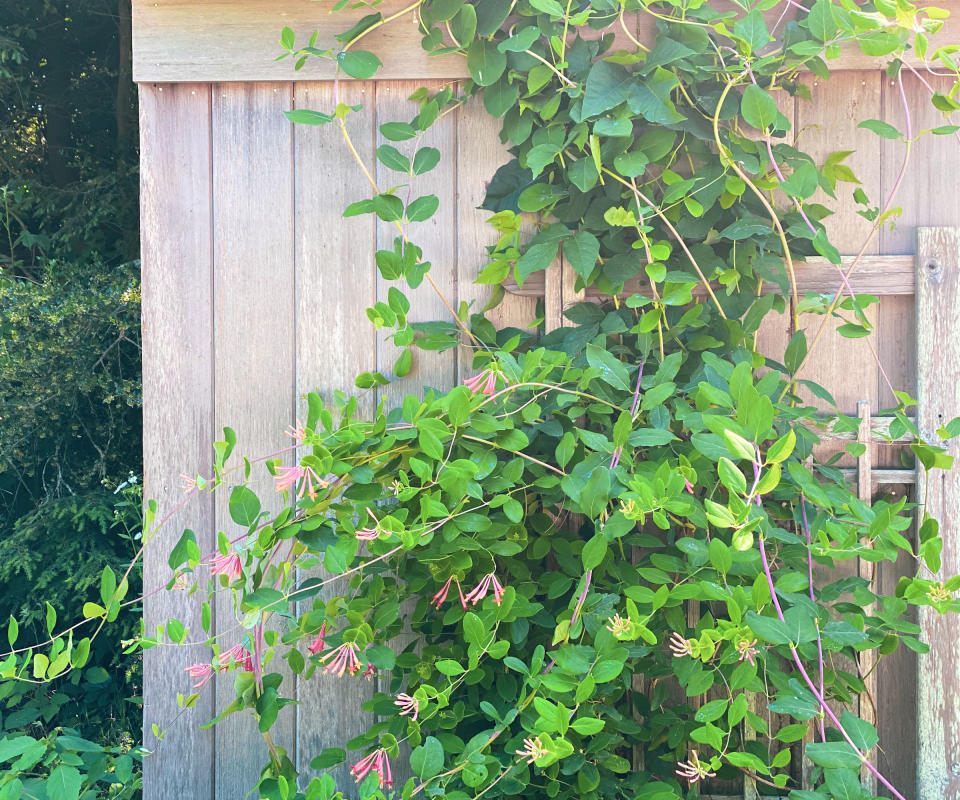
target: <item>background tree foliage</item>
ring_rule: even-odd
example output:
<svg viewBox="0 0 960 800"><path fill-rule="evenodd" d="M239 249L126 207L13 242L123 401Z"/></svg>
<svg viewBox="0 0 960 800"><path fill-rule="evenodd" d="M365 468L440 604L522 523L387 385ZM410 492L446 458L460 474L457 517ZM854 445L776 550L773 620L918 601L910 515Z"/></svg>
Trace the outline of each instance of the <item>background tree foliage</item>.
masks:
<svg viewBox="0 0 960 800"><path fill-rule="evenodd" d="M125 568L138 547L141 448L136 95L130 72L130 0L30 0L0 4L0 586L0 620L14 615L35 639L44 637L52 612L62 626L74 623L83 598L95 596L103 567ZM87 668L49 686L0 681L0 743L20 760L0 764L0 796L19 780L27 793L32 783L54 779L69 787L80 772L100 796L130 796L138 784L127 752L139 737L140 713L133 701L139 693L139 660L121 653L118 640L135 635L140 611L136 605L122 612L117 636L94 644Z"/></svg>

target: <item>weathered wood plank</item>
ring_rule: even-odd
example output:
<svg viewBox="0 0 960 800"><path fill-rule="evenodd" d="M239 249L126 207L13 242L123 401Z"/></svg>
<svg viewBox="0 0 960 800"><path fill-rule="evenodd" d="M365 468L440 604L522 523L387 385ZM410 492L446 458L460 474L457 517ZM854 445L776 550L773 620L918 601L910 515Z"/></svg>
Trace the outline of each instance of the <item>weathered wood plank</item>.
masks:
<svg viewBox="0 0 960 800"><path fill-rule="evenodd" d="M319 30L318 47L332 47L335 34L346 30L370 9L361 7L331 14L311 0L275 0L267 4L256 0L133 0L133 80L143 82L288 80L293 74L290 60L274 62L281 52L278 42L281 28L286 24L298 34L298 41L305 41L314 30ZM364 47L380 54L385 66L378 78L389 79L469 78L464 59L456 55L430 57L421 50L419 29L412 13L370 34L364 41ZM863 55L858 48L847 48L827 65L833 70L882 70L888 60ZM297 76L301 81L333 78L332 61L312 59ZM931 41L931 53L938 43L947 44L960 40L960 20L955 13ZM641 14L637 22L638 39L648 45L653 41L657 22L650 14ZM782 32L784 23L796 15L791 10L774 29L783 8L779 7L765 14L774 33ZM403 0L387 0L378 8L386 17L411 5ZM608 30L622 38L619 24L612 24ZM918 63L914 57L906 56L911 63Z"/></svg>
<svg viewBox="0 0 960 800"><path fill-rule="evenodd" d="M340 133L333 125L320 128L299 125L294 127L295 143L296 319L296 394L299 419L306 419L306 393L316 391L330 404L335 389L353 394L356 373L376 367L376 333L364 311L376 300L376 268L374 262L375 223L371 215L343 219L343 208L366 194L368 188L361 169L350 155ZM373 696L374 686L369 681L324 675L321 668L307 681L301 680L298 687L297 736L297 765L305 787L313 773L308 763L327 747L345 747L347 741L361 734L373 720L360 706ZM365 105L362 112L348 116L347 123L352 142L364 158L372 162L375 147L376 95L374 83L341 84L339 102ZM332 109L336 104L332 82L296 84L294 101L297 108ZM333 772L339 791L355 797L354 782L345 765ZM332 585L311 602L301 604L301 613L321 606L332 596L345 591L342 585ZM373 392L358 394L358 414L369 419L375 410Z"/></svg>
<svg viewBox="0 0 960 800"><path fill-rule="evenodd" d="M459 302L470 304L470 313L480 313L492 295L491 287L474 283L476 276L487 263L486 247L495 244L498 234L486 221L492 213L479 208L486 194L486 183L500 165L511 157L499 138L500 120L491 118L477 98L458 111L456 172L457 190L457 281ZM487 317L498 329L512 327L524 329L535 319L536 300L507 294L497 307L488 312ZM472 347L460 347L458 364L460 381L472 374Z"/></svg>
<svg viewBox="0 0 960 800"><path fill-rule="evenodd" d="M187 84L167 87L139 87L141 211L144 498L155 498L163 515L184 498L177 475L211 475L213 430L211 194L210 86ZM194 711L183 714L176 704L176 692L188 693L192 682L183 673L188 664L209 659L209 649L160 647L144 651L143 724L145 746L154 753L143 761L144 799L153 800L179 797L188 800L211 800L214 734L197 728L215 713L212 687L203 692ZM199 602L182 592L154 592L171 579L167 555L185 527L193 528L203 554L213 550L213 503L209 495L196 499L171 519L146 549L144 557L144 623L148 636L171 616L182 621L195 639L202 636ZM167 734L157 743L151 730L154 723Z"/></svg>
<svg viewBox="0 0 960 800"><path fill-rule="evenodd" d="M937 441L936 429L960 412L960 239L960 228L919 228L917 234L917 370L918 426L927 441ZM922 638L931 646L919 674L918 711L918 755L917 762L918 800L936 800L960 796L960 688L960 661L957 657L957 628L955 619L937 613L932 607L920 607L918 617L923 631ZM956 523L960 515L960 470L949 471L938 470L926 477L928 488L925 510L939 520L943 540L942 575L960 574L960 541ZM948 450L955 459L960 453L960 445L954 439Z"/></svg>
<svg viewBox="0 0 960 800"><path fill-rule="evenodd" d="M848 280L855 292L879 295L912 295L914 291L914 258L907 255L891 256L864 256ZM836 267L823 258L815 257L797 266L797 277L798 291L801 296L807 292L822 294L833 294L842 288L842 282ZM521 287L511 280L504 282L505 291L522 296L535 297L544 297L545 271L532 273ZM645 280L635 279L627 282L620 297L627 297L635 293L649 292L649 285ZM586 300L592 302L610 299L608 295L602 295L593 287L586 289ZM766 282L760 290L764 293L775 294L781 291L774 283ZM846 256L842 259L844 271L848 270L854 257ZM696 296L706 296L705 290L698 286L692 293Z"/></svg>
<svg viewBox="0 0 960 800"><path fill-rule="evenodd" d="M213 87L214 291L216 366L215 429L230 425L238 433L238 453L261 457L289 443L283 432L294 420L294 277L292 128L281 112L292 107L292 84L221 84ZM268 751L250 715L232 715L216 726L216 800L241 799L255 785ZM277 745L295 753L295 713L292 705L282 710L272 732ZM220 593L215 611L218 632L237 627L230 596ZM240 532L230 519L227 507L229 490L217 494L216 525L234 537ZM217 680L218 707L224 706L234 699L233 675ZM273 488L262 465L251 476L265 498ZM295 696L296 686L287 672L283 696ZM227 649L245 632L241 628L221 642ZM274 513L280 509L279 495L269 507Z"/></svg>
<svg viewBox="0 0 960 800"><path fill-rule="evenodd" d="M213 82L287 80L321 80L334 78L333 61L313 57L295 74L293 60L275 61L283 52L279 44L282 27L289 26L296 32L298 44L306 44L312 32L319 31L317 48L338 47L334 37L372 11L364 5L334 13L312 0L277 0L267 3L257 0L133 0L133 73L135 82L174 82L200 80ZM464 57L454 55L431 57L423 50L415 14L411 13L367 35L362 47L380 54L384 66L377 79L419 79L467 77ZM411 5L402 0L385 0L376 10L388 17Z"/></svg>

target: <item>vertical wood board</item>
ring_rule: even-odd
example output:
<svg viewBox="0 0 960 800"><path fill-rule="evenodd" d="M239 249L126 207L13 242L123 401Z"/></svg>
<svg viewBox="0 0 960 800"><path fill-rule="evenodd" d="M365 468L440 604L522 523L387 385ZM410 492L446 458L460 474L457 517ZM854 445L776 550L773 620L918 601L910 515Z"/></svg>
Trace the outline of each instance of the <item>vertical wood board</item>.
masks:
<svg viewBox="0 0 960 800"><path fill-rule="evenodd" d="M281 113L292 107L292 84L216 84L213 88L214 292L216 359L216 430L230 425L238 435L237 453L231 463L239 463L240 454L258 458L290 444L283 431L294 421L294 275L292 126ZM216 728L216 800L236 800L256 784L268 751L249 713L227 716ZM239 628L229 593L219 593L215 609L217 632L224 632L224 650L252 632ZM294 707L283 708L272 730L274 741L295 759ZM229 519L229 486L217 493L216 524L232 539L243 531ZM255 464L250 478L263 499L271 496L272 484L263 464ZM222 708L234 698L233 673L217 678L218 707ZM295 696L296 687L288 670L285 674L283 697ZM265 507L275 513L282 507L279 495ZM282 671L275 662L268 669Z"/></svg>
<svg viewBox="0 0 960 800"><path fill-rule="evenodd" d="M210 158L210 86L195 84L162 87L143 85L139 91L141 151L141 214L144 497L156 500L162 518L184 498L178 474L210 476L212 463L213 388L212 375L213 352ZM214 687L207 685L193 710L185 713L177 705L176 692L189 693L193 682L183 671L191 663L209 661L210 649L161 647L144 651L143 721L145 745L153 754L143 761L144 800L160 800L173 796L191 800L212 800L214 732L199 730L199 725L214 715ZM174 591L153 593L173 577L166 558L185 527L193 528L203 555L213 550L213 505L210 496L194 498L162 528L144 552L144 624L147 637L171 617L181 620L195 639L202 637L198 596ZM152 734L154 723L166 734L160 742Z"/></svg>
<svg viewBox="0 0 960 800"><path fill-rule="evenodd" d="M343 209L366 189L366 181L335 125L319 127L295 125L296 318L296 396L299 419L306 419L306 393L316 390L328 405L335 390L355 394L354 380L358 372L375 367L376 335L364 311L375 302L376 285L374 259L375 226L372 216L342 218ZM374 685L366 680L324 674L321 666L309 680L301 680L298 688L297 731L297 765L304 788L315 773L308 765L324 748L339 747L364 732L373 719L360 706L373 697ZM374 83L341 84L338 100L351 105L364 104L364 111L349 116L347 122L353 143L364 158L371 162L374 152L375 94ZM335 107L333 83L296 83L295 107L325 110ZM301 602L300 613L321 607L331 597L344 592L342 583L326 587L315 600ZM347 765L333 771L338 788L350 796L356 796ZM358 415L369 420L374 412L373 392L359 393Z"/></svg>
<svg viewBox="0 0 960 800"><path fill-rule="evenodd" d="M926 441L937 442L936 429L960 413L960 228L919 228L917 235L917 370L918 426ZM931 646L919 674L917 738L918 742L917 778L918 800L937 800L960 797L960 666L957 655L957 624L955 618L938 614L934 608L923 606L918 610L923 639ZM937 470L928 476L929 486L925 511L940 521L940 534L943 540L942 575L960 574L960 545L957 521L960 516L960 470L949 471ZM960 453L960 446L954 438L948 450L955 459Z"/></svg>

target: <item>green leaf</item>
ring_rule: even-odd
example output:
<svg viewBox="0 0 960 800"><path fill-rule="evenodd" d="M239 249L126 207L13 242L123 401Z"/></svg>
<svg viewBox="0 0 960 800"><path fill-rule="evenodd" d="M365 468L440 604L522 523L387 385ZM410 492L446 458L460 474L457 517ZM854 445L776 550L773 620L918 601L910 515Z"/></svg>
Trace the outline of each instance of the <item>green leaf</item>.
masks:
<svg viewBox="0 0 960 800"><path fill-rule="evenodd" d="M605 349L592 344L588 344L586 350L587 361L590 366L601 370L600 378L612 387L626 391L631 391L628 372L626 366L611 353Z"/></svg>
<svg viewBox="0 0 960 800"><path fill-rule="evenodd" d="M46 794L47 800L78 800L82 781L82 776L74 766L58 765L50 774L46 781Z"/></svg>
<svg viewBox="0 0 960 800"><path fill-rule="evenodd" d="M439 163L441 156L440 152L437 148L431 147L423 147L416 152L413 162L413 171L415 175L421 175L433 169Z"/></svg>
<svg viewBox="0 0 960 800"><path fill-rule="evenodd" d="M429 736L422 746L415 748L412 752L410 758L410 766L414 773L422 780L427 780L439 774L443 766L444 760L444 751L441 742L433 736Z"/></svg>
<svg viewBox="0 0 960 800"><path fill-rule="evenodd" d="M407 206L406 211L407 219L411 222L420 222L429 219L437 210L439 206L439 198L435 195L425 195L416 199Z"/></svg>
<svg viewBox="0 0 960 800"><path fill-rule="evenodd" d="M604 721L593 717L582 717L573 721L570 725L576 732L582 735L593 735L600 732L604 727Z"/></svg>
<svg viewBox="0 0 960 800"><path fill-rule="evenodd" d="M711 722L723 716L726 712L728 703L728 699L717 699L706 703L697 710L693 718L699 722Z"/></svg>
<svg viewBox="0 0 960 800"><path fill-rule="evenodd" d="M380 133L387 139L391 141L404 141L415 137L418 132L411 124L402 122L389 122L380 125Z"/></svg>
<svg viewBox="0 0 960 800"><path fill-rule="evenodd" d="M563 247L564 258L570 265L576 274L587 281L599 258L599 241L593 234L587 231L580 231L565 241Z"/></svg>
<svg viewBox="0 0 960 800"><path fill-rule="evenodd" d="M361 50L353 50L336 54L337 65L348 75L356 79L363 80L371 78L382 65L380 59L372 52Z"/></svg>
<svg viewBox="0 0 960 800"><path fill-rule="evenodd" d="M588 75L582 105L582 116L585 118L597 116L618 106L628 99L635 77L621 66L603 60L595 62Z"/></svg>
<svg viewBox="0 0 960 800"><path fill-rule="evenodd" d="M291 123L298 124L314 125L315 126L327 124L334 119L333 115L327 114L312 110L304 109L296 109L283 112L284 114Z"/></svg>
<svg viewBox="0 0 960 800"><path fill-rule="evenodd" d="M403 173L408 173L410 169L410 162L408 158L399 152L396 148L391 145L381 145L376 152L377 158L383 165L392 170Z"/></svg>
<svg viewBox="0 0 960 800"><path fill-rule="evenodd" d="M760 10L755 8L745 17L734 23L734 34L748 45L749 50L748 54L754 53L771 41L770 33Z"/></svg>
<svg viewBox="0 0 960 800"><path fill-rule="evenodd" d="M567 169L567 177L580 191L585 193L590 191L597 183L599 175L594 159L589 157L579 159L571 164Z"/></svg>
<svg viewBox="0 0 960 800"><path fill-rule="evenodd" d="M791 338L785 351L784 358L784 364L790 373L795 373L803 361L806 356L807 350L807 346L805 334L802 330L798 330Z"/></svg>
<svg viewBox="0 0 960 800"><path fill-rule="evenodd" d="M826 768L847 768L860 769L860 759L847 742L817 742L807 744L805 751L808 758L816 764Z"/></svg>
<svg viewBox="0 0 960 800"><path fill-rule="evenodd" d="M464 632L464 638L468 644L475 644L482 645L486 643L486 629L479 617L473 612L468 612L464 614L462 623Z"/></svg>
<svg viewBox="0 0 960 800"><path fill-rule="evenodd" d="M259 517L261 506L260 501L256 494L246 486L240 485L233 488L229 501L229 513L232 520L240 526L248 527L256 522Z"/></svg>
<svg viewBox="0 0 960 800"><path fill-rule="evenodd" d="M338 748L326 748L310 762L311 768L317 770L324 770L342 763L346 760L346 754L345 750Z"/></svg>
<svg viewBox="0 0 960 800"><path fill-rule="evenodd" d="M771 95L755 84L749 84L744 92L741 101L741 112L744 119L749 125L760 130L767 130L775 126L779 113L775 101Z"/></svg>
<svg viewBox="0 0 960 800"><path fill-rule="evenodd" d="M465 673L466 671L460 663L456 661L448 659L444 659L436 662L435 665L436 669L443 674L449 676L456 676Z"/></svg>
<svg viewBox="0 0 960 800"><path fill-rule="evenodd" d="M838 28L834 17L832 0L817 0L807 15L806 26L812 35L821 42L826 42L830 40L836 35Z"/></svg>
<svg viewBox="0 0 960 800"><path fill-rule="evenodd" d="M585 570L593 570L601 563L608 549L608 544L606 539L602 533L596 533L584 546L582 552L583 565Z"/></svg>
<svg viewBox="0 0 960 800"><path fill-rule="evenodd" d="M497 48L496 44L486 39L477 39L470 46L467 53L467 67L473 80L480 86L484 87L495 83L502 75L506 67L506 56Z"/></svg>
<svg viewBox="0 0 960 800"><path fill-rule="evenodd" d="M841 715L841 723L856 746L863 751L870 750L878 744L879 740L878 734L874 726L849 712L848 710L844 709Z"/></svg>
<svg viewBox="0 0 960 800"><path fill-rule="evenodd" d="M560 18L565 16L564 7L556 0L529 0L530 5L535 9L552 17Z"/></svg>
<svg viewBox="0 0 960 800"><path fill-rule="evenodd" d="M902 138L902 134L892 124L875 119L869 119L859 123L858 128L870 130L882 138L894 140Z"/></svg>
<svg viewBox="0 0 960 800"><path fill-rule="evenodd" d="M185 529L170 554L168 559L168 563L171 569L175 570L183 564L188 561L198 562L201 557L199 546L197 544L195 535L192 530Z"/></svg>
<svg viewBox="0 0 960 800"><path fill-rule="evenodd" d="M872 792L868 792L861 786L858 770L850 769L825 769L824 774L825 786L831 794L833 800L871 800Z"/></svg>
<svg viewBox="0 0 960 800"><path fill-rule="evenodd" d="M508 38L498 44L498 49L502 52L522 52L529 49L540 36L540 30L535 24L521 29Z"/></svg>

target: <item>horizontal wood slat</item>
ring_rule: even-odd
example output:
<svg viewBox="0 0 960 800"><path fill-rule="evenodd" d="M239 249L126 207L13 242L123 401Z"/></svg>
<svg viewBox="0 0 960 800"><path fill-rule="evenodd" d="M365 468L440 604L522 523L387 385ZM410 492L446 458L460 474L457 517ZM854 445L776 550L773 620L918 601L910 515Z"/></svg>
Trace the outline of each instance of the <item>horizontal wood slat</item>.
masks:
<svg viewBox="0 0 960 800"><path fill-rule="evenodd" d="M909 255L894 256L864 256L848 280L854 292L878 295L912 295L915 290L915 278L914 257ZM797 265L797 288L801 296L807 292L833 294L841 288L841 280L836 267L823 258L812 258ZM546 279L544 271L531 274L521 287L516 282L509 280L503 284L507 292L521 296L544 297ZM628 281L619 297L625 297L648 290L649 283L641 278ZM584 299L590 302L601 302L611 296L602 294L594 287L588 287ZM779 286L769 281L762 286L762 292L766 294L780 293ZM853 261L853 257L843 257L843 270L847 270ZM700 286L694 290L694 296L706 296L705 290ZM714 289L723 289L718 284L714 284Z"/></svg>
<svg viewBox="0 0 960 800"><path fill-rule="evenodd" d="M319 30L318 47L329 47L335 43L334 35L348 29L356 20L371 12L368 6L330 14L331 3L322 5L312 0L133 0L133 77L138 82L313 80L333 78L333 62L312 58L300 72L294 73L291 60L274 61L280 53L279 38L281 27L290 26L304 44L313 30ZM410 14L368 35L362 46L379 54L385 64L377 79L455 79L469 77L463 57L456 55L429 57L420 46L421 34L414 14ZM833 70L873 70L885 68L888 59L865 56L856 48L847 48L827 65ZM960 14L948 19L939 34L931 39L930 53L938 45L960 41ZM643 13L638 20L638 39L649 44L655 36L655 18ZM408 0L385 0L377 9L386 17L411 5ZM771 27L780 19L780 7L766 13ZM953 0L940 5L960 5Z"/></svg>

